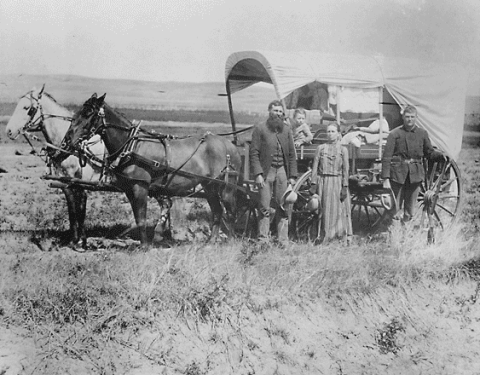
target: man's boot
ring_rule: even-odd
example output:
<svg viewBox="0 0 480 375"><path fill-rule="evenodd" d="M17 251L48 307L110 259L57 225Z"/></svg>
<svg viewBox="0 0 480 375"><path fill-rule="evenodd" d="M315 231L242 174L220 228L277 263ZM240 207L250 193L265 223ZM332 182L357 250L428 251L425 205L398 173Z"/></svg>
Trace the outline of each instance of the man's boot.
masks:
<svg viewBox="0 0 480 375"><path fill-rule="evenodd" d="M289 229L288 218L281 218L278 223L277 225L278 241L281 246L285 247L289 244L288 231Z"/></svg>

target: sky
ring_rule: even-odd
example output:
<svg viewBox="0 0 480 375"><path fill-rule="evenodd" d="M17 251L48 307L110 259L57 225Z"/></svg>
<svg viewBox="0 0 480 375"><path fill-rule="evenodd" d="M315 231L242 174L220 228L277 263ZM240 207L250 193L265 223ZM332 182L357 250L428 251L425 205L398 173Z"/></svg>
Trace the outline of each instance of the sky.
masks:
<svg viewBox="0 0 480 375"><path fill-rule="evenodd" d="M193 82L224 81L225 60L233 52L243 50L267 50L293 52L304 51L371 55L380 54L391 57L405 57L462 64L471 73L469 92L480 95L480 0L310 0L306 1L268 0L90 0L0 0L0 74L71 74L102 78L118 78L154 81L189 81Z"/></svg>

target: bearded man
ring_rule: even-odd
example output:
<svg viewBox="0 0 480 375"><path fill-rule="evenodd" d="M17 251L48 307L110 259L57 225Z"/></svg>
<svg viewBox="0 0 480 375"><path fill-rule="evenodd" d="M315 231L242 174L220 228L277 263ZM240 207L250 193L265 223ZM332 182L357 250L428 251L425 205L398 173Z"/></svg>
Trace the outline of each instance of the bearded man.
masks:
<svg viewBox="0 0 480 375"><path fill-rule="evenodd" d="M268 241L270 229L270 205L272 196L275 200L275 219L277 226L277 237L280 244L285 245L288 241L288 213L281 203L282 197L286 191L289 183L293 186L297 175L297 169L296 154L293 137L292 130L285 120L283 104L276 99L270 103L268 107L269 116L266 122L259 124L254 127L250 149L250 155L251 169L258 187L260 198L259 206L260 215L258 231L260 240Z"/></svg>

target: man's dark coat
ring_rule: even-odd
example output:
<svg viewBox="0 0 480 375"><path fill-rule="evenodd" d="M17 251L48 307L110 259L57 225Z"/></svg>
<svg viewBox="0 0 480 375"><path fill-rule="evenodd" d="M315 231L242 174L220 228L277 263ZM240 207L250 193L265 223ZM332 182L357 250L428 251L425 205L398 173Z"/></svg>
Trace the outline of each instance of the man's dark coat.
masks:
<svg viewBox="0 0 480 375"><path fill-rule="evenodd" d="M265 123L255 125L253 132L250 150L250 160L252 173L254 177L262 173L265 179L272 164L273 156L277 147L277 139L279 141L283 151L283 157L287 178L297 178L297 169L296 154L291 127L287 124L284 124L283 128L277 132L273 130Z"/></svg>

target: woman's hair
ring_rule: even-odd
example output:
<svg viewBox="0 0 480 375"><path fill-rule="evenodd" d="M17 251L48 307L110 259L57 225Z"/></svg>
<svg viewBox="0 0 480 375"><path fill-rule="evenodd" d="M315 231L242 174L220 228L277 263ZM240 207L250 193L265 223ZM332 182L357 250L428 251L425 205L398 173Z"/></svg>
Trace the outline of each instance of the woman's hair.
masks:
<svg viewBox="0 0 480 375"><path fill-rule="evenodd" d="M340 133L341 133L341 129L339 124L337 123L331 123L327 125L327 130L328 128L328 127L332 126L336 127L337 131Z"/></svg>
<svg viewBox="0 0 480 375"><path fill-rule="evenodd" d="M304 108L300 107L298 107L298 108L294 110L293 117L294 118L295 118L297 114L303 114L306 118L306 110Z"/></svg>

